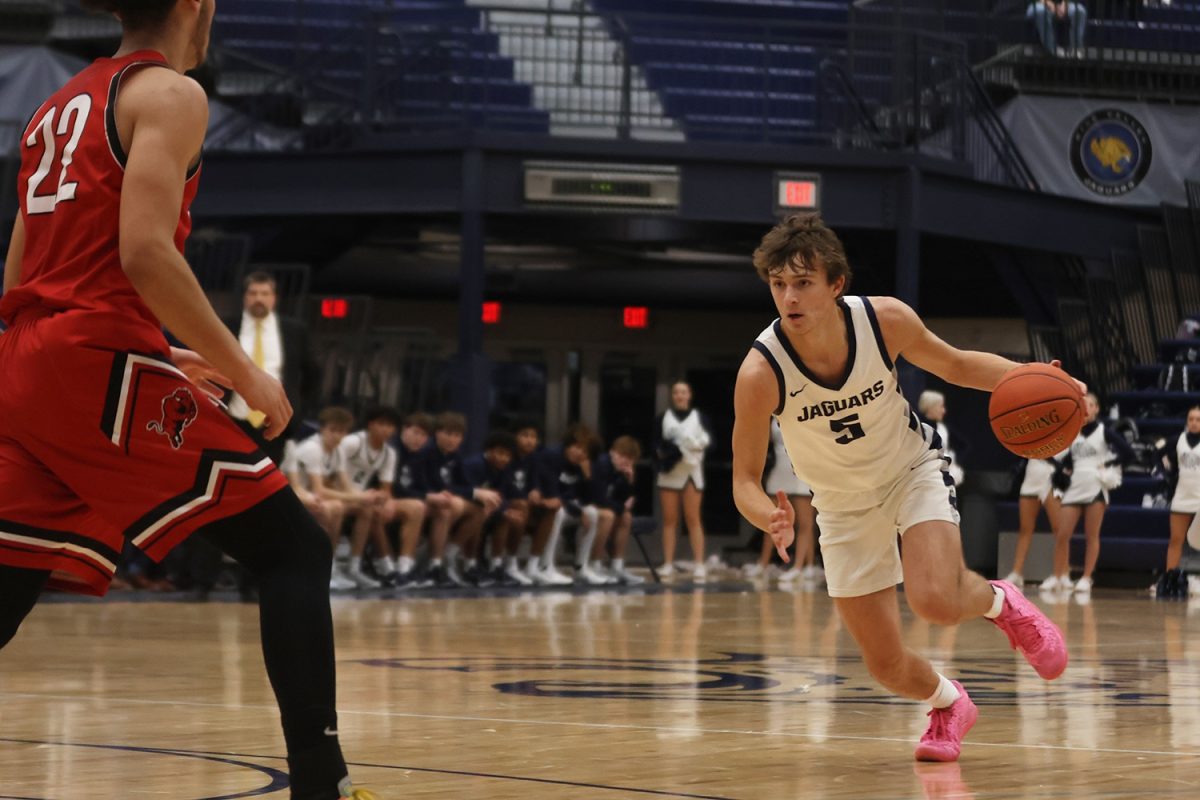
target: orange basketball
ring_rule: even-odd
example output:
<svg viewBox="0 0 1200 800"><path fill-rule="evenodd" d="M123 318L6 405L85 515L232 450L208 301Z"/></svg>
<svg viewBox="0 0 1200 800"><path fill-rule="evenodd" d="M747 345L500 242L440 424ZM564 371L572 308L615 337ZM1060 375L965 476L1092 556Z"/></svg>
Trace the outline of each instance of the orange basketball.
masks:
<svg viewBox="0 0 1200 800"><path fill-rule="evenodd" d="M992 393L989 404L989 417L993 432L1002 445L1014 453L1025 458L1049 458L1068 448L1081 429L1085 418L1084 399L1074 381L1062 369L1043 363L1031 363L1012 370L1004 376Z"/></svg>

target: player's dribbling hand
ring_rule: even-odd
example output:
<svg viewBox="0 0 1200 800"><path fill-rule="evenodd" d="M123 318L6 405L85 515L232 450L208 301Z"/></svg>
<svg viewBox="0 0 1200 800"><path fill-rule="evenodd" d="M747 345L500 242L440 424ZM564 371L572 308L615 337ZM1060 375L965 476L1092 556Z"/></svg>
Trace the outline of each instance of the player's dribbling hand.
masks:
<svg viewBox="0 0 1200 800"><path fill-rule="evenodd" d="M1081 395L1086 395L1088 391L1086 384L1072 376L1071 379L1076 383ZM1050 362L1050 365L1061 370L1062 368L1061 360L1055 359Z"/></svg>
<svg viewBox="0 0 1200 800"><path fill-rule="evenodd" d="M221 398L224 393L225 389L232 386L232 381L196 352L186 349L171 347L170 352L172 362L184 373L188 380L218 404L224 407Z"/></svg>
<svg viewBox="0 0 1200 800"><path fill-rule="evenodd" d="M294 413L281 382L258 367L253 367L241 381L235 381L233 388L243 399L249 408L265 414L263 433L265 439L272 440L282 435Z"/></svg>
<svg viewBox="0 0 1200 800"><path fill-rule="evenodd" d="M773 510L769 518L767 533L772 539L776 548L784 563L790 563L790 558L786 549L793 543L795 533L794 529L795 511L785 492L780 489L776 494L777 507Z"/></svg>

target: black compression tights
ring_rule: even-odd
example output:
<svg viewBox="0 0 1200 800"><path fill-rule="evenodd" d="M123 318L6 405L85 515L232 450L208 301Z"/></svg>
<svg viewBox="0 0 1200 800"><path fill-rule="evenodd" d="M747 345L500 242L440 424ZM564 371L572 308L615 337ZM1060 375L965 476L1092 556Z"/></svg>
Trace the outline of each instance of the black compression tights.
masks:
<svg viewBox="0 0 1200 800"><path fill-rule="evenodd" d="M336 730L334 646L328 587L332 555L328 538L288 487L247 511L205 527L200 533L248 569L259 582L261 638L267 672L279 705L291 771L292 795L295 800L324 800L338 797L336 783L347 774L336 736L328 735ZM35 603L48 578L47 572L0 567L0 648L8 642Z"/></svg>

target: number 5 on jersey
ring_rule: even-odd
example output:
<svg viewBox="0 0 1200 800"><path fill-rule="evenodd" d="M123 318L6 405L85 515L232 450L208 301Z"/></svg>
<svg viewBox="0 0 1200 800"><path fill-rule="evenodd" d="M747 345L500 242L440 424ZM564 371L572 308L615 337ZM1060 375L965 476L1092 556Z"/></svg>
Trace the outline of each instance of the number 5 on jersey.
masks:
<svg viewBox="0 0 1200 800"><path fill-rule="evenodd" d="M839 419L831 419L829 425L834 434L844 433L835 439L835 442L842 445L848 444L857 439L865 437L865 432L859 421L859 414L852 414Z"/></svg>
<svg viewBox="0 0 1200 800"><path fill-rule="evenodd" d="M72 161L75 150L84 132L88 116L92 108L92 100L89 94L81 94L71 99L63 109L56 130L55 123L58 107L51 107L24 143L31 148L38 146L40 137L44 152L37 170L30 178L26 196L26 210L28 214L52 214L58 202L75 200L78 183L67 180L67 173ZM70 130L70 135L62 152L56 193L50 194L38 194L41 185L49 175L56 155L56 137L66 137Z"/></svg>

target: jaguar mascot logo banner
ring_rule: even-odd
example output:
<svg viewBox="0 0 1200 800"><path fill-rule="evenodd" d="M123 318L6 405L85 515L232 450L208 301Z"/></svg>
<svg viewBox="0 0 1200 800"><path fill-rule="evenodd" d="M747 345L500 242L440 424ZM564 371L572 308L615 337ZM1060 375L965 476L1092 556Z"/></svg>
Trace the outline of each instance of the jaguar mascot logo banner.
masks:
<svg viewBox="0 0 1200 800"><path fill-rule="evenodd" d="M1077 125L1072 135L1070 157L1073 170L1080 182L1093 193L1106 197L1116 197L1134 190L1141 184L1150 169L1152 158L1152 145L1149 135L1139 121L1129 113L1118 109L1101 109L1087 116Z"/></svg>

